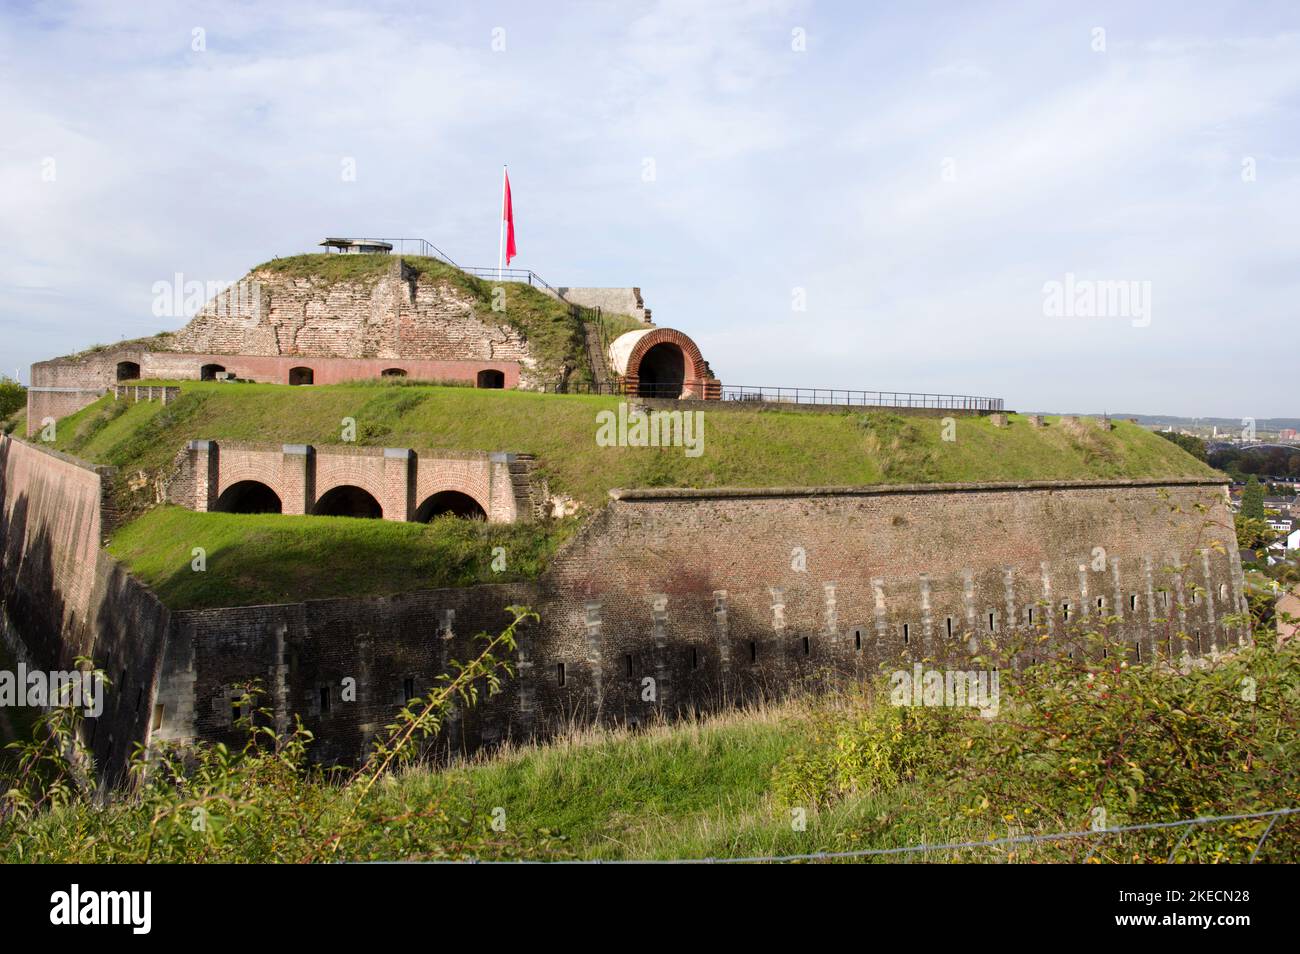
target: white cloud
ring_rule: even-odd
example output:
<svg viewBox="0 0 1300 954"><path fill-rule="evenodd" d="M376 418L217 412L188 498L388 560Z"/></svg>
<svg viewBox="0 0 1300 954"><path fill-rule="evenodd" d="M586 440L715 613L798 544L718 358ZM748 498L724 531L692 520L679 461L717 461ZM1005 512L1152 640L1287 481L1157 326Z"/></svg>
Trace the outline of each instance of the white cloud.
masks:
<svg viewBox="0 0 1300 954"><path fill-rule="evenodd" d="M1035 6L962 8L941 22L922 12L789 2L584 4L544 13L524 4L452 10L405 4L87 4L0 13L0 242L0 325L6 333L0 364L27 363L104 339L159 330L148 310L150 284L177 271L221 281L272 255L305 251L328 232L422 234L468 265L492 259L500 162L511 162L523 263L561 284L640 284L658 320L692 332L724 381L991 392L1024 406L1268 415L1299 413L1281 374L1245 383L1264 346L1292 335L1300 176L1294 107L1300 87L1300 37L1292 23L1258 14L1235 30L1179 7L1100 8L1050 19ZM1151 281L1157 293L1152 327L1047 321L1041 314L1041 283L1065 274ZM1108 23L1106 54L1088 49L1093 24ZM808 288L809 312L790 313L790 287ZM1256 158L1257 181L1241 181L1242 157ZM506 28L507 51L491 52L493 27ZM206 29L206 53L190 50L193 27ZM790 49L792 28L806 30L807 52ZM39 179L46 156L57 160L56 182ZM341 180L342 159L356 159L357 181ZM656 181L642 181L643 159L655 159Z"/></svg>

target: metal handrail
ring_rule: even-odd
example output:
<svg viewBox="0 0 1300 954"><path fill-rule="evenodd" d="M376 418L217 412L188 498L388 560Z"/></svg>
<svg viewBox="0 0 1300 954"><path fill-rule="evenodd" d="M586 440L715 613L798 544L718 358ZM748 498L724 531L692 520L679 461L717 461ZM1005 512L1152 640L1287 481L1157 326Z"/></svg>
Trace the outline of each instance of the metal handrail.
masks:
<svg viewBox="0 0 1300 954"><path fill-rule="evenodd" d="M1004 410L1004 399L992 397L956 394L940 394L920 392L878 391L819 388L759 387L729 385L721 387L722 400L804 404L925 408L999 412Z"/></svg>
<svg viewBox="0 0 1300 954"><path fill-rule="evenodd" d="M534 272L528 269L499 269L492 267L468 267L459 265L434 244L422 238L398 238L365 236L373 241L391 244L397 255L407 254L407 244L412 245L419 250L419 254L440 259L448 264L476 277L526 283L531 286L545 289L562 301L566 300L557 287L547 282ZM331 249L330 253L339 254Z"/></svg>
<svg viewBox="0 0 1300 954"><path fill-rule="evenodd" d="M804 405L923 408L992 412L1004 411L1004 399L969 395L806 388L725 386L721 388L721 400L800 404ZM624 395L628 393L623 380L601 386L574 383L561 386L549 386L546 390L561 393ZM661 385L639 381L636 397L679 397L681 385Z"/></svg>
<svg viewBox="0 0 1300 954"><path fill-rule="evenodd" d="M419 249L419 254L440 259L456 268L461 267L432 243L422 238L394 238L365 236L375 241L391 244L398 255L407 254L406 245L410 244ZM329 253L338 254L333 249Z"/></svg>
<svg viewBox="0 0 1300 954"><path fill-rule="evenodd" d="M747 387L740 385L722 386L722 400L728 400L796 404L814 404L818 406L940 408L956 411L975 411L996 412L1006 408L1004 400L969 394L925 394L918 391L858 391L835 389L827 387ZM619 395L628 394L624 381L615 381L603 386L574 384L549 386L546 390L556 394L602 394ZM681 385L661 385L642 381L637 384L637 398L675 398L681 394Z"/></svg>
<svg viewBox="0 0 1300 954"><path fill-rule="evenodd" d="M561 292L554 286L544 280L533 271L526 269L498 269L494 267L459 267L463 271L476 277L506 281L526 283L534 287L539 287L548 290L558 299L565 300Z"/></svg>

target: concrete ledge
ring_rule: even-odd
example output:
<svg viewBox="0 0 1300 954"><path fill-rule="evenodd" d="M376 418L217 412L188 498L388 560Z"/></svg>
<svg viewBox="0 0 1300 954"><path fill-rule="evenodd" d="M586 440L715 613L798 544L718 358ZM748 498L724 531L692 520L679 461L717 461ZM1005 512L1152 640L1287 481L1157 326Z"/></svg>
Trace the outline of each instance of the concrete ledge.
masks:
<svg viewBox="0 0 1300 954"><path fill-rule="evenodd" d="M94 393L102 395L109 389L103 386L89 387L66 387L44 386L28 386L25 390L40 393Z"/></svg>
<svg viewBox="0 0 1300 954"><path fill-rule="evenodd" d="M26 447L67 463L101 476L111 476L117 472L117 468L107 465L98 465L59 451L46 447L41 444L20 438L12 435L0 435L0 447L7 440L11 440Z"/></svg>
<svg viewBox="0 0 1300 954"><path fill-rule="evenodd" d="M869 496L909 494L962 493L1051 490L1150 488L1184 486L1227 487L1227 478L1191 478L1054 481L984 482L974 483L916 484L815 487L722 488L703 489L691 488L652 488L612 489L608 492L611 499L628 502L665 500L717 499L834 496Z"/></svg>

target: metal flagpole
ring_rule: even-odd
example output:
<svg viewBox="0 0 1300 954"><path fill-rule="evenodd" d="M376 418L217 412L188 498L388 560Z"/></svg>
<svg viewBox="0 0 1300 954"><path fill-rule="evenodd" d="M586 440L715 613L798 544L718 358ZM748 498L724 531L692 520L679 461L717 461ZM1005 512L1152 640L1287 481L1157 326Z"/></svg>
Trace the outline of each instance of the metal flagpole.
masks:
<svg viewBox="0 0 1300 954"><path fill-rule="evenodd" d="M503 166L502 198L500 208L499 250L498 263L498 282L502 281L502 275L505 239L506 217L505 203L506 189L506 166Z"/></svg>

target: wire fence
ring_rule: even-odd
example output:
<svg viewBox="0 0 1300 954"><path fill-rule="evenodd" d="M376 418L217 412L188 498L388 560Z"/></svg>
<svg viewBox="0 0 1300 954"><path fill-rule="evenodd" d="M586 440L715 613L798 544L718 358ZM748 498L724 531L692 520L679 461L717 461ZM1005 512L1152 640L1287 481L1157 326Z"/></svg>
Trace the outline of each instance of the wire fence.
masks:
<svg viewBox="0 0 1300 954"><path fill-rule="evenodd" d="M1155 832L1183 829L1166 860L1172 864L1195 827L1234 822L1269 819L1268 824L1256 842L1247 863L1253 864L1279 819L1300 813L1300 808L1293 807L1262 812L1198 817L1168 822L1148 823L1075 831L1029 835L1014 835L981 841L955 842L914 845L888 848L764 856L759 855L730 858L718 857L679 860L672 863L703 864L788 863L811 861L848 861L858 859L921 855L926 856L941 852L965 852L980 849L1010 848L1023 845L1048 844L1090 839L1094 840L1084 862L1092 861L1107 838L1145 831Z"/></svg>
<svg viewBox="0 0 1300 954"><path fill-rule="evenodd" d="M1012 835L988 840L914 845L886 848L815 852L795 854L671 859L650 859L582 860L567 863L592 864L747 864L869 860L875 858L911 858L918 855L925 857L941 852L971 852L981 849L1008 849L1024 846L1094 839L1090 850L1083 862L1091 862L1107 838L1142 832L1161 832L1183 829L1167 858L1166 863L1174 863L1180 850L1195 827L1226 823L1268 819L1268 824L1254 845L1247 864L1255 863L1263 846L1280 818L1300 814L1300 808L1292 807L1261 812L1197 817L1168 822L1148 823L1075 831L1028 835Z"/></svg>

